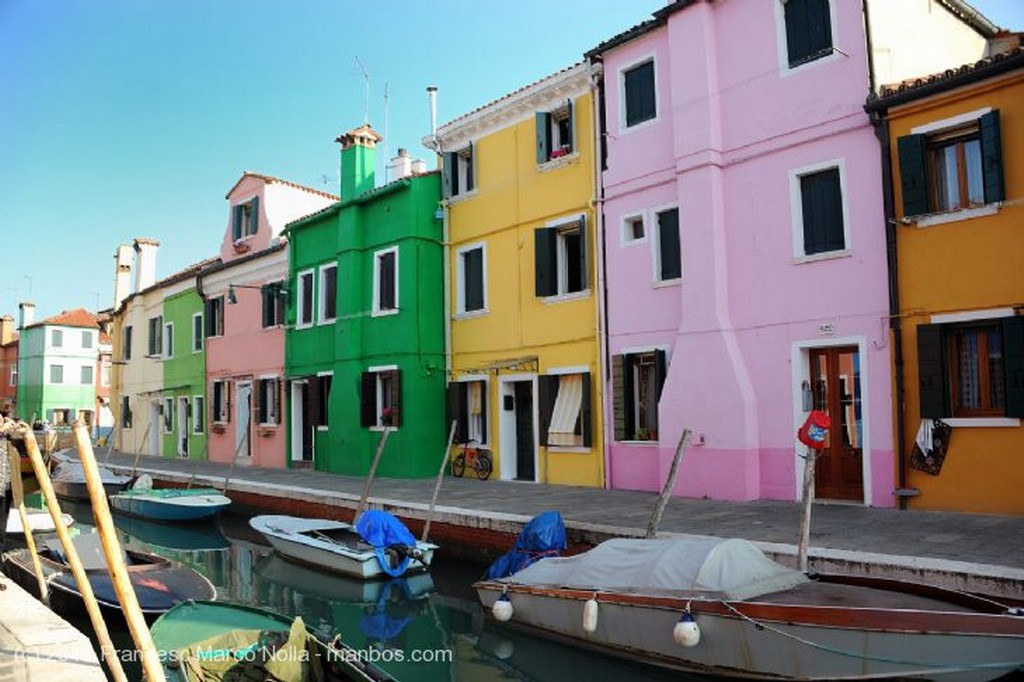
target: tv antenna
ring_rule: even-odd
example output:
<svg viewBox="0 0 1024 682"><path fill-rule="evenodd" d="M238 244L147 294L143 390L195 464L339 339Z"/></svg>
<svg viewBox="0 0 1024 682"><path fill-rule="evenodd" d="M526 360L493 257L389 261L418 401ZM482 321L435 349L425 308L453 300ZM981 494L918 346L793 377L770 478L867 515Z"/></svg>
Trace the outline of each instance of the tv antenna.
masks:
<svg viewBox="0 0 1024 682"><path fill-rule="evenodd" d="M365 85L364 88L364 124L368 124L368 113L369 91L370 74L358 56L356 56L355 60L364 78Z"/></svg>
<svg viewBox="0 0 1024 682"><path fill-rule="evenodd" d="M388 111L389 101L388 82L385 80L383 93L384 111L383 139L384 147L384 160L385 182L389 182L388 171L388 161L390 157L389 151L388 134Z"/></svg>

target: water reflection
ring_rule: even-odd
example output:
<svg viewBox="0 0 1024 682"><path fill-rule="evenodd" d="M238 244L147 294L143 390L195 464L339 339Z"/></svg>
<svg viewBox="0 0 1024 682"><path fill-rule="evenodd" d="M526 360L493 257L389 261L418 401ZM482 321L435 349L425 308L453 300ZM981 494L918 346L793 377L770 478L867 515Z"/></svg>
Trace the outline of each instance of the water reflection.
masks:
<svg viewBox="0 0 1024 682"><path fill-rule="evenodd" d="M218 588L218 600L260 606L291 616L301 615L309 627L328 640L338 632L349 645L374 654L376 663L402 682L517 680L544 682L570 679L659 680L680 679L669 673L540 639L486 620L470 585L483 572L480 566L449 562L440 554L428 573L402 579L368 582L318 571L280 558L248 527L247 518L232 514L194 526L156 524L114 515L126 544L155 552L181 562L201 572ZM87 505L76 505L68 510L84 532L91 532L91 511ZM127 633L113 633L117 646L131 646ZM412 661L414 655L434 659L427 661ZM76 626L88 630L88 623L76 622ZM129 671L131 680L142 676Z"/></svg>

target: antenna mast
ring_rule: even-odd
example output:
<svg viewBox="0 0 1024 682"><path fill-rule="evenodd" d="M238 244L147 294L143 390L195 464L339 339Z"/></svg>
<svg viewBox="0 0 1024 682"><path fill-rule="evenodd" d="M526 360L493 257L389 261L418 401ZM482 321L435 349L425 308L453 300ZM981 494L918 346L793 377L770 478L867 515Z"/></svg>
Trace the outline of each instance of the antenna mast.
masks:
<svg viewBox="0 0 1024 682"><path fill-rule="evenodd" d="M383 127L384 159L385 183L389 182L389 162L390 158L388 136L388 113L389 101L388 82L385 80L383 93L384 109L384 123Z"/></svg>
<svg viewBox="0 0 1024 682"><path fill-rule="evenodd" d="M364 124L368 124L368 112L369 90L370 75L358 56L356 55L355 60L364 78L365 83L364 90Z"/></svg>

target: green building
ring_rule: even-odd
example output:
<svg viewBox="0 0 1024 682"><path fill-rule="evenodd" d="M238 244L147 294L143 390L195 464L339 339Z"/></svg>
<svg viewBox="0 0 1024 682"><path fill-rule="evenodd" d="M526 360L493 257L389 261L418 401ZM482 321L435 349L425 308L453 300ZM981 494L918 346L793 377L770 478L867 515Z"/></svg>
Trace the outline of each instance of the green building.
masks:
<svg viewBox="0 0 1024 682"><path fill-rule="evenodd" d="M203 303L195 287L194 267L186 272L187 279L170 285L164 292L163 309L164 338L163 343L162 443L161 451L165 456L207 460L205 397L206 393Z"/></svg>
<svg viewBox="0 0 1024 682"><path fill-rule="evenodd" d="M442 223L438 209L441 193L440 174L425 171L421 162L412 162L404 150L390 163L393 179L382 187L375 186L376 144L382 138L366 124L338 138L341 145L341 201L317 213L289 224L286 230L290 242L289 287L290 328L286 340L286 374L290 382L290 464L350 475L366 475L386 424L394 427L376 473L392 477L428 477L436 474L446 437Z"/></svg>

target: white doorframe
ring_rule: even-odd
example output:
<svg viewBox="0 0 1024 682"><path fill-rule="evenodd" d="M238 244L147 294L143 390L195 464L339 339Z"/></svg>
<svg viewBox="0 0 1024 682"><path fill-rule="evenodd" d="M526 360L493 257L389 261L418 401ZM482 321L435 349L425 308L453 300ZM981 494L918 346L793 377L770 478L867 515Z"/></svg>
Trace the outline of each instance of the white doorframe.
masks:
<svg viewBox="0 0 1024 682"><path fill-rule="evenodd" d="M290 409L291 429L290 445L292 461L303 461L302 452L303 421L304 415L303 387L308 383L306 380L291 380L291 405Z"/></svg>
<svg viewBox="0 0 1024 682"><path fill-rule="evenodd" d="M179 456L185 458L189 457L189 431L190 411L189 398L186 396L179 396L177 400L177 438L176 451Z"/></svg>
<svg viewBox="0 0 1024 682"><path fill-rule="evenodd" d="M534 482L542 482L539 459L538 436L538 409L537 374L515 374L502 376L499 379L497 408L499 412L498 424L499 430L498 434L491 434L491 440L500 444L500 462L501 480L514 480L517 469L516 409L505 410L504 406L506 395L514 399L514 383L527 381L531 383L531 390L533 395L532 408L532 419L534 466Z"/></svg>
<svg viewBox="0 0 1024 682"><path fill-rule="evenodd" d="M248 381L236 382L236 419L235 450L233 454L235 457L248 459L251 455L250 435L251 431L251 410L252 382Z"/></svg>
<svg viewBox="0 0 1024 682"><path fill-rule="evenodd" d="M149 442L148 444L149 454L157 456L161 455L160 441L164 426L163 422L162 407L162 400L150 401L150 413Z"/></svg>

